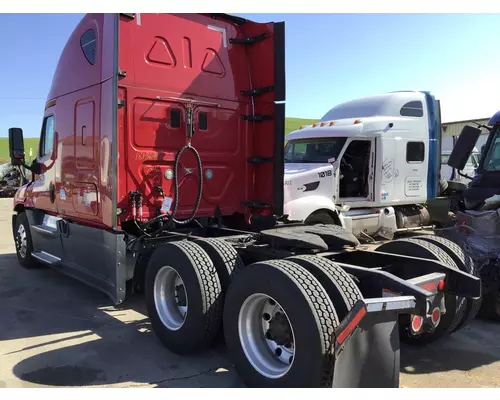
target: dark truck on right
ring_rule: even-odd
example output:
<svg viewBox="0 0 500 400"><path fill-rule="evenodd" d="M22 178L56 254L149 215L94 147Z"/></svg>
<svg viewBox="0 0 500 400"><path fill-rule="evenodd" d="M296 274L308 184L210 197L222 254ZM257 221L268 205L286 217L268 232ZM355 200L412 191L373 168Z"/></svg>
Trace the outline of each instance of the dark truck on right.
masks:
<svg viewBox="0 0 500 400"><path fill-rule="evenodd" d="M470 181L464 190L457 189L458 196L451 209L452 220L435 231L437 236L449 239L461 247L469 264L473 263L476 275L481 277L482 285L482 299L478 315L500 321L500 111L490 118L487 126L482 126L490 131L486 144L482 149L480 161L474 177ZM466 125L462 131L448 161L448 165L458 171L463 170L468 158L472 152L481 133L479 128Z"/></svg>

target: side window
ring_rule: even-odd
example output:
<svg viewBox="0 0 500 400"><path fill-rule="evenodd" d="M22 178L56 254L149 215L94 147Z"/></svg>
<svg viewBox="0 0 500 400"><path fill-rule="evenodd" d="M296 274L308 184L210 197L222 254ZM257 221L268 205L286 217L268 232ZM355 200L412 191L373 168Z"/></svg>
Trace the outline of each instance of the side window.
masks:
<svg viewBox="0 0 500 400"><path fill-rule="evenodd" d="M423 106L421 101L412 101L407 103L401 108L400 113L401 116L418 117L423 117Z"/></svg>
<svg viewBox="0 0 500 400"><path fill-rule="evenodd" d="M421 163L424 161L425 157L425 146L423 142L408 142L407 145L406 153L406 157L407 163Z"/></svg>
<svg viewBox="0 0 500 400"><path fill-rule="evenodd" d="M207 113L203 112L200 112L199 115L199 129L202 130L207 130L208 128L208 117Z"/></svg>
<svg viewBox="0 0 500 400"><path fill-rule="evenodd" d="M81 37L80 42L82 50L87 60L91 65L95 65L96 51L96 37L95 30L91 29L85 32Z"/></svg>
<svg viewBox="0 0 500 400"><path fill-rule="evenodd" d="M179 128L181 125L181 114L179 109L171 108L170 109L170 124L172 128Z"/></svg>
<svg viewBox="0 0 500 400"><path fill-rule="evenodd" d="M41 137L40 142L40 159L52 152L54 143L54 133L55 129L54 124L54 118L52 115L45 118L44 120Z"/></svg>
<svg viewBox="0 0 500 400"><path fill-rule="evenodd" d="M285 162L287 161L291 161L293 160L293 156L294 144L288 143L287 144L285 150Z"/></svg>

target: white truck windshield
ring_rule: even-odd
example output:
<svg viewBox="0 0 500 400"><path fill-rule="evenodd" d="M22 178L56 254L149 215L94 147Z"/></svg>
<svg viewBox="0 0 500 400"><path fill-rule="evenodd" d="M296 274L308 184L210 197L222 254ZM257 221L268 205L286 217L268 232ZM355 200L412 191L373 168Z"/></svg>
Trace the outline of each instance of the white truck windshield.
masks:
<svg viewBox="0 0 500 400"><path fill-rule="evenodd" d="M483 167L484 171L500 171L500 128L497 128L489 149L484 160Z"/></svg>
<svg viewBox="0 0 500 400"><path fill-rule="evenodd" d="M285 163L327 163L329 159L337 158L345 143L347 138L345 137L336 137L334 138L295 139L288 142L285 148Z"/></svg>

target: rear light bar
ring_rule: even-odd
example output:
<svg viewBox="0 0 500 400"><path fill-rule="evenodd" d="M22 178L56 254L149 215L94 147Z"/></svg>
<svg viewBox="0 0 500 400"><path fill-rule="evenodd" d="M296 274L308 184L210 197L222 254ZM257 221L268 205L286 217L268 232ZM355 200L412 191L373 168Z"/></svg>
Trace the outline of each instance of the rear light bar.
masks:
<svg viewBox="0 0 500 400"><path fill-rule="evenodd" d="M425 290L434 294L438 293L443 291L445 287L445 282L444 280L446 276L444 273L433 273L421 276L408 280L408 282L416 285Z"/></svg>

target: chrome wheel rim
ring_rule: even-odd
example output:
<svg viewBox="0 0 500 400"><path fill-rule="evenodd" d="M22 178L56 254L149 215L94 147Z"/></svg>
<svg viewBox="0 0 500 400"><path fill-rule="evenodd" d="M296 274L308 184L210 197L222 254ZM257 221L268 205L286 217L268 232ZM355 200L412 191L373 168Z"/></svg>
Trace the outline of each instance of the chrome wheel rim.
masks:
<svg viewBox="0 0 500 400"><path fill-rule="evenodd" d="M248 297L241 307L238 320L238 329L241 346L248 360L256 371L267 378L276 379L283 377L290 369L294 361L296 345L292 326L287 315L279 303L268 295L257 293Z"/></svg>
<svg viewBox="0 0 500 400"><path fill-rule="evenodd" d="M16 236L16 246L18 251L22 258L25 258L27 253L27 238L26 231L24 227L24 225L19 225Z"/></svg>
<svg viewBox="0 0 500 400"><path fill-rule="evenodd" d="M182 279L174 268L167 266L163 266L158 272L155 278L153 292L154 290L154 300L156 309L161 322L170 330L177 330L181 328L184 323L188 310L188 304L187 293Z"/></svg>

